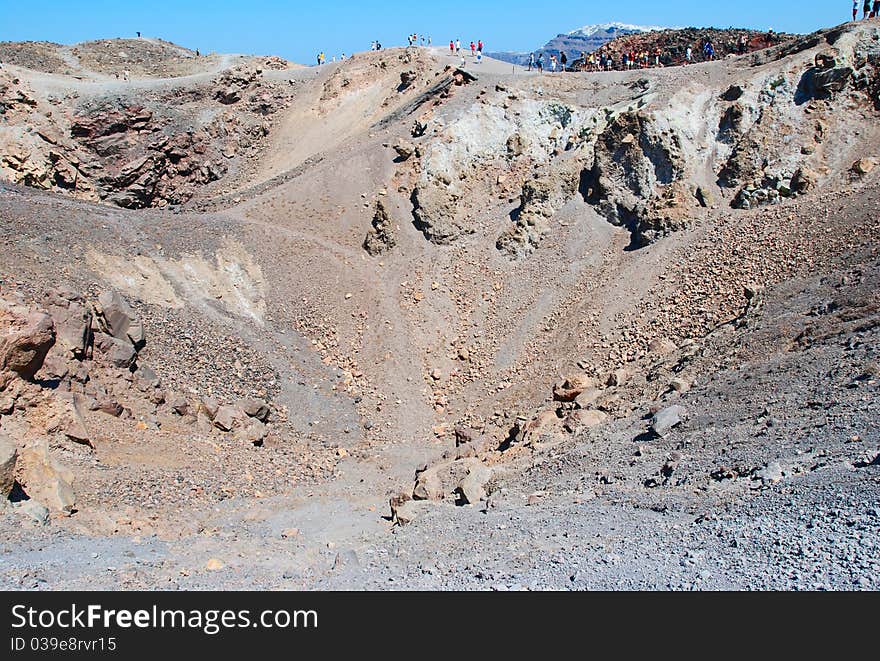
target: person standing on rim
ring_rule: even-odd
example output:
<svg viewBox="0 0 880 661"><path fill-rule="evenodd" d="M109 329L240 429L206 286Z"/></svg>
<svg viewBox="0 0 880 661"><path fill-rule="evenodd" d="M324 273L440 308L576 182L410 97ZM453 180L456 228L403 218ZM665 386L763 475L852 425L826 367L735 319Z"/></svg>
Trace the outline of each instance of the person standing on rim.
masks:
<svg viewBox="0 0 880 661"><path fill-rule="evenodd" d="M863 20L870 18L871 14L871 0L864 0L863 9Z"/></svg>
<svg viewBox="0 0 880 661"><path fill-rule="evenodd" d="M478 39L477 49L481 54L483 50L483 43L481 39L479 41Z"/></svg>
<svg viewBox="0 0 880 661"><path fill-rule="evenodd" d="M533 52L529 54L528 67L527 71L531 71L532 69L535 64L535 57L534 52Z"/></svg>

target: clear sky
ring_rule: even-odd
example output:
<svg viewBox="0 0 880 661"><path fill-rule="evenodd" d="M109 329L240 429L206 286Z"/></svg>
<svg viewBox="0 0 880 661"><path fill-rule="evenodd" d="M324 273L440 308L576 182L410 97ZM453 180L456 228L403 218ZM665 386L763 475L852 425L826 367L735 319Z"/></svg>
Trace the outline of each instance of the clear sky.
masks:
<svg viewBox="0 0 880 661"><path fill-rule="evenodd" d="M435 45L459 37L464 41L483 39L487 50L528 50L538 48L551 38L584 25L614 21L644 25L739 27L795 32L809 32L850 20L851 0L555 0L468 0L456 2L345 0L288 1L252 0L246 2L229 0L171 1L166 0L66 1L44 0L34 3L18 0L0 0L0 41L42 40L69 43L101 38L133 37L138 29L144 36L159 37L204 52L272 54L309 64L320 49L329 56L369 49L370 42L377 39L385 46L405 44L407 33L430 34Z"/></svg>

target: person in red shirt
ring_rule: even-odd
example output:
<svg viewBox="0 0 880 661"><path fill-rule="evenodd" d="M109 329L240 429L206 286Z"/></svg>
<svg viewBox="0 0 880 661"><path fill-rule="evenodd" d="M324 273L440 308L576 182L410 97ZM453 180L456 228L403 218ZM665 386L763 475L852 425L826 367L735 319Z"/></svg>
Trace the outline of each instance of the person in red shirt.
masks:
<svg viewBox="0 0 880 661"><path fill-rule="evenodd" d="M483 50L483 44L482 40L478 40L477 49L480 52L484 51Z"/></svg>
<svg viewBox="0 0 880 661"><path fill-rule="evenodd" d="M454 54L455 50L454 42L452 39L449 44L450 52Z"/></svg>

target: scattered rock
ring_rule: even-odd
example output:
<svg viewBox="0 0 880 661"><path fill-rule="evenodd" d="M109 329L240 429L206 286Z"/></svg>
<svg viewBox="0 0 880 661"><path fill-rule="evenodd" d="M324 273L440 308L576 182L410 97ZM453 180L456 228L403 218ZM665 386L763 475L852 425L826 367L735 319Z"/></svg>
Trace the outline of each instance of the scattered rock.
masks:
<svg viewBox="0 0 880 661"><path fill-rule="evenodd" d="M691 384L686 380L682 378L677 377L670 380L669 386L676 392L685 393L691 388Z"/></svg>
<svg viewBox="0 0 880 661"><path fill-rule="evenodd" d="M140 349L145 343L145 336L143 326L133 310L122 297L116 291L106 291L99 295L97 309L101 317L104 326L109 334L118 340L128 340L136 349Z"/></svg>
<svg viewBox="0 0 880 661"><path fill-rule="evenodd" d="M209 420L213 421L220 407L218 401L212 397L203 397L201 400L200 411L204 413Z"/></svg>
<svg viewBox="0 0 880 661"><path fill-rule="evenodd" d="M253 398L242 400L238 403L239 408L248 416L256 419L262 422L267 422L270 414L270 411L268 403L261 399Z"/></svg>
<svg viewBox="0 0 880 661"><path fill-rule="evenodd" d="M51 457L47 439L42 438L26 446L19 455L19 480L24 490L31 499L35 499L53 511L66 514L72 513L75 509L76 499L72 485L74 477L71 471Z"/></svg>
<svg viewBox="0 0 880 661"><path fill-rule="evenodd" d="M677 405L672 405L661 410L653 416L650 429L656 435L661 437L665 436L676 426L680 424L685 413L684 407Z"/></svg>
<svg viewBox="0 0 880 661"><path fill-rule="evenodd" d="M397 504L392 504L392 519L395 524L401 526L406 526L425 514L433 505L430 501L422 500L408 500Z"/></svg>
<svg viewBox="0 0 880 661"><path fill-rule="evenodd" d="M393 248L396 244L395 235L392 222L386 209L381 200L377 200L376 204L371 228L364 239L363 246L367 253L374 256L384 253Z"/></svg>
<svg viewBox="0 0 880 661"><path fill-rule="evenodd" d="M677 347L675 343L665 338L658 338L651 341L647 347L650 352L660 356L666 356L676 351Z"/></svg>
<svg viewBox="0 0 880 661"><path fill-rule="evenodd" d="M598 410L584 409L577 409L569 414L564 421L564 428L571 433L575 433L582 429L589 429L598 426L603 423L608 419L607 413Z"/></svg>
<svg viewBox="0 0 880 661"><path fill-rule="evenodd" d="M170 410L177 415L184 416L188 414L190 406L188 400L184 397L180 395L175 395L170 398L166 402Z"/></svg>
<svg viewBox="0 0 880 661"><path fill-rule="evenodd" d="M127 340L121 340L110 335L102 333L95 333L94 338L95 347L110 365L120 368L130 368L135 362L137 358L137 353L134 346Z"/></svg>
<svg viewBox="0 0 880 661"><path fill-rule="evenodd" d="M472 460L469 465L468 472L466 476L461 480L456 489L456 492L464 504L477 504L487 497L485 486L492 476L492 469L484 465L478 460Z"/></svg>
<svg viewBox="0 0 880 661"><path fill-rule="evenodd" d="M87 409L85 398L81 395L77 393L71 393L62 398L66 405L66 419L63 429L63 433L72 440L93 447L92 436L86 423L84 414Z"/></svg>
<svg viewBox="0 0 880 661"><path fill-rule="evenodd" d="M407 160L416 152L416 148L414 144L406 140L400 140L394 144L393 148L401 161Z"/></svg>
<svg viewBox="0 0 880 661"><path fill-rule="evenodd" d="M413 500L442 500L446 495L443 483L439 473L446 464L431 467L416 474L416 482L412 494Z"/></svg>
<svg viewBox="0 0 880 661"><path fill-rule="evenodd" d="M553 396L555 401L568 402L575 401L577 397L589 389L591 390L595 389L596 383L594 379L585 375L573 375L554 385L553 390Z"/></svg>
<svg viewBox="0 0 880 661"><path fill-rule="evenodd" d="M20 503L18 507L18 511L25 515L35 522L41 525L46 525L49 521L50 511L45 505L33 499L29 499Z"/></svg>
<svg viewBox="0 0 880 661"><path fill-rule="evenodd" d="M609 374L606 381L606 385L613 387L625 386L631 377L630 369L622 367L615 370Z"/></svg>
<svg viewBox="0 0 880 661"><path fill-rule="evenodd" d="M218 408L213 418L213 425L222 431L228 432L243 424L244 415L242 411L236 407L223 405Z"/></svg>
<svg viewBox="0 0 880 661"><path fill-rule="evenodd" d="M856 175L860 177L870 174L874 170L877 165L877 159L873 158L863 158L856 161L850 170Z"/></svg>
<svg viewBox="0 0 880 661"><path fill-rule="evenodd" d="M778 461L771 462L761 469L756 471L753 475L753 479L760 481L765 486L776 484L783 480L784 474L781 465Z"/></svg>
<svg viewBox="0 0 880 661"><path fill-rule="evenodd" d="M15 481L15 474L18 455L17 449L8 438L4 437L0 432L0 498L7 498L12 491Z"/></svg>

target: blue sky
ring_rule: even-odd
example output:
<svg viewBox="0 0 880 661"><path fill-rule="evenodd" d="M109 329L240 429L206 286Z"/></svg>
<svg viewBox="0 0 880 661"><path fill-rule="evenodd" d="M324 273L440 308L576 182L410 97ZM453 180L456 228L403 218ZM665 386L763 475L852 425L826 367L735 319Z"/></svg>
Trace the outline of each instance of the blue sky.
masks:
<svg viewBox="0 0 880 661"><path fill-rule="evenodd" d="M555 0L550 4L539 0L473 0L462 2L437 2L385 0L286 2L263 0L236 2L228 0L190 1L142 0L138 2L114 1L23 2L16 0L0 0L0 41L43 40L70 43L99 38L132 37L138 29L146 36L160 37L203 52L274 54L309 64L320 49L330 55L366 50L375 38L387 46L400 45L411 31L431 35L435 45L459 36L463 41L482 39L488 50L528 50L538 47L557 34L589 24L616 21L647 25L657 25L771 28L778 31L809 32L849 20L851 0L651 0Z"/></svg>

